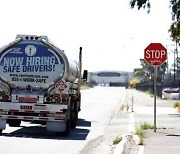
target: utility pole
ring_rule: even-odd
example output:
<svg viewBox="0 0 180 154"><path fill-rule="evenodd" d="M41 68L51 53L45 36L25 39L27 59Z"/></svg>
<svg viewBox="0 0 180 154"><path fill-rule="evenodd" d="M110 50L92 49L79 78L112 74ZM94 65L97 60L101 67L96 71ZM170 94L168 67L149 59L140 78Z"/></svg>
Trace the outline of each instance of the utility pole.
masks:
<svg viewBox="0 0 180 154"><path fill-rule="evenodd" d="M176 84L176 74L175 76L176 72L176 48L174 51L174 87Z"/></svg>
<svg viewBox="0 0 180 154"><path fill-rule="evenodd" d="M177 84L179 87L179 74L178 70L179 72L178 59L178 55L177 44L177 40L176 43L176 50L175 48L177 56L176 62L177 64L176 63L177 67Z"/></svg>

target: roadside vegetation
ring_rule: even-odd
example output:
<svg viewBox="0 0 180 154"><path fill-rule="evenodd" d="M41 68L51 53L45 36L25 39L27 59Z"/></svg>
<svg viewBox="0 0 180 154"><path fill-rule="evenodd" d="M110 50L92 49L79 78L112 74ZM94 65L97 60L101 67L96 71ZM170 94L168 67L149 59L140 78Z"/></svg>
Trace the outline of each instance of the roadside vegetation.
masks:
<svg viewBox="0 0 180 154"><path fill-rule="evenodd" d="M146 134L145 130L153 129L154 127L154 126L146 122L144 122L144 123L139 126L141 127L136 128L135 134L138 135L139 139L140 139L140 143L138 144L143 145L144 138L145 136L145 132Z"/></svg>
<svg viewBox="0 0 180 154"><path fill-rule="evenodd" d="M176 101L173 106L175 108L180 107L180 102L178 101Z"/></svg>
<svg viewBox="0 0 180 154"><path fill-rule="evenodd" d="M85 84L81 86L81 90L85 90L90 88L90 86L86 84Z"/></svg>
<svg viewBox="0 0 180 154"><path fill-rule="evenodd" d="M170 34L170 38L171 36L172 40L178 44L180 44L179 41L180 43L180 29L179 31L180 27L180 0L170 0L169 3L170 3L169 7L171 10L172 19L172 23L168 31ZM138 10L142 8L147 9L147 12L150 13L151 7L151 2L154 0L131 0L130 3L130 5L132 9L136 7L138 8Z"/></svg>
<svg viewBox="0 0 180 154"><path fill-rule="evenodd" d="M178 109L179 112L180 110L180 101L176 101L173 106L174 108Z"/></svg>
<svg viewBox="0 0 180 154"><path fill-rule="evenodd" d="M120 135L119 137L115 137L117 138L113 141L113 145L115 145L119 143L120 141L121 143L122 137Z"/></svg>
<svg viewBox="0 0 180 154"><path fill-rule="evenodd" d="M137 78L133 77L129 82L130 89L131 88L135 88L136 86L136 84L140 83L140 80Z"/></svg>

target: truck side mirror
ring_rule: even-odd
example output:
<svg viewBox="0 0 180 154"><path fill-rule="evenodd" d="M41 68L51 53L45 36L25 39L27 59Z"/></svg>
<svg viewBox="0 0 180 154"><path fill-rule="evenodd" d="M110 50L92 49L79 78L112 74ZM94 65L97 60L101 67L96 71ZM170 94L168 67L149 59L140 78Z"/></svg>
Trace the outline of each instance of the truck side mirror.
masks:
<svg viewBox="0 0 180 154"><path fill-rule="evenodd" d="M83 75L83 80L86 81L87 81L88 75L88 71L86 70L84 70Z"/></svg>

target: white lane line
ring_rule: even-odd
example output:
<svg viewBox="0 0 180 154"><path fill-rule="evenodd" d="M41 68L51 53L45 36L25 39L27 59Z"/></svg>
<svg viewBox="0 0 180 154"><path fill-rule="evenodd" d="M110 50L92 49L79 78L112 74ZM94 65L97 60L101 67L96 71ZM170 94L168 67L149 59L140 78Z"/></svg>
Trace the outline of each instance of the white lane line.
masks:
<svg viewBox="0 0 180 154"><path fill-rule="evenodd" d="M138 154L143 154L144 152L144 146L142 145L140 145Z"/></svg>
<svg viewBox="0 0 180 154"><path fill-rule="evenodd" d="M130 113L129 115L128 128L128 132L130 133L134 133L135 131L135 124L134 113Z"/></svg>

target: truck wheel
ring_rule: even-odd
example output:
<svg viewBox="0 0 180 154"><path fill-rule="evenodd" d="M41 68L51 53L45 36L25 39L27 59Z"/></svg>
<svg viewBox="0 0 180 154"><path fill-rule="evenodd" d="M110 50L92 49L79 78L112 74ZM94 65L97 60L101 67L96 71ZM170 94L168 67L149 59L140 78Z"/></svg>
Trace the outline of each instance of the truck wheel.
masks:
<svg viewBox="0 0 180 154"><path fill-rule="evenodd" d="M77 108L77 103L74 103L74 111L72 112L73 116L72 114L71 124L71 128L76 128L77 124L78 116L78 108L77 110L78 106Z"/></svg>
<svg viewBox="0 0 180 154"><path fill-rule="evenodd" d="M19 127L21 123L21 120L17 119L16 120L12 119L10 119L8 120L9 126L14 127Z"/></svg>
<svg viewBox="0 0 180 154"><path fill-rule="evenodd" d="M81 93L79 96L79 101L78 99L79 102L78 111L81 111Z"/></svg>
<svg viewBox="0 0 180 154"><path fill-rule="evenodd" d="M76 128L77 124L78 116L78 112L75 112L74 114L74 118L72 119L71 128Z"/></svg>

